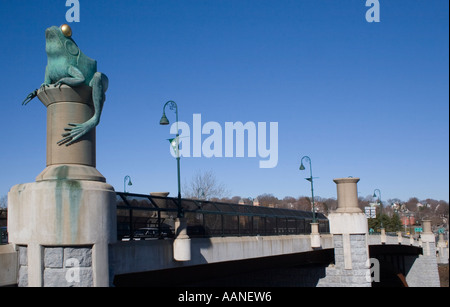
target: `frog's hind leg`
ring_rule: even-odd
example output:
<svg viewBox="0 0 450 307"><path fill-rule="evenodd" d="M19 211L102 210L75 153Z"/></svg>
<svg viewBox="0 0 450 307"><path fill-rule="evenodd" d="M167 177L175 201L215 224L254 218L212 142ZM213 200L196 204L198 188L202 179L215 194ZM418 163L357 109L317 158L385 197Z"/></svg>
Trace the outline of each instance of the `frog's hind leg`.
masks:
<svg viewBox="0 0 450 307"><path fill-rule="evenodd" d="M62 134L63 139L58 142L59 145L64 145L69 146L75 142L92 129L96 127L99 123L102 110L104 102L106 98L105 93L108 87L108 78L103 74L98 72L94 74L94 76L89 84L92 89L92 96L94 107L94 115L88 120L82 124L70 123L69 124L70 127L65 128L66 133Z"/></svg>
<svg viewBox="0 0 450 307"><path fill-rule="evenodd" d="M97 102L101 104L100 109L103 107L103 104L105 100L106 99L105 94L108 88L109 81L106 75L102 73L98 72L96 72L93 77L89 84L89 85L92 89L92 97L94 104Z"/></svg>

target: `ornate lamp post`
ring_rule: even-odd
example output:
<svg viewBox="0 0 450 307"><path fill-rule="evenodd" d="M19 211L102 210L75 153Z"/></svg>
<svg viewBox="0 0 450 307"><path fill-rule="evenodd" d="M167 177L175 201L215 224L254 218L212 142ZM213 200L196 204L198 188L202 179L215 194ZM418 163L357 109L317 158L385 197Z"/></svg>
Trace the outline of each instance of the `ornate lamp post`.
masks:
<svg viewBox="0 0 450 307"><path fill-rule="evenodd" d="M163 108L163 114L160 120L160 125L168 125L169 121L167 117L166 118L165 109L168 104L170 109L171 110L175 110L176 118L176 128L177 132L176 137L175 139L168 139L171 144L173 148L176 153L177 165L178 192L178 217L183 217L184 213L183 215L181 204L181 195L180 172L180 163L179 144L179 140L178 117L178 109L177 105L173 100L172 102L171 100L166 102Z"/></svg>
<svg viewBox="0 0 450 307"><path fill-rule="evenodd" d="M126 183L128 179L128 186L132 186L132 184L131 177L127 175L124 178L124 193L127 193L126 188Z"/></svg>
<svg viewBox="0 0 450 307"><path fill-rule="evenodd" d="M184 217L184 213L181 204L180 169L179 139L178 118L178 109L177 104L173 101L167 101L163 108L163 114L160 121L160 125L168 125L169 121L166 116L165 109L168 105L171 110L175 110L176 118L176 127L177 133L175 139L168 139L172 147L176 153L177 165L178 187L178 200L177 205L178 207L177 218L175 221L175 231L176 235L173 244L173 256L175 261L187 261L191 260L191 246L190 239L187 233L187 222Z"/></svg>
<svg viewBox="0 0 450 307"><path fill-rule="evenodd" d="M380 204L380 220L382 230L384 228L382 216L383 209L383 205L381 199L381 191L379 189L375 189L373 195L374 199L377 196L376 193L378 190L379 198L378 196L378 201Z"/></svg>
<svg viewBox="0 0 450 307"><path fill-rule="evenodd" d="M312 172L311 159L307 156L303 156L301 160L300 170L305 170L305 168L303 162L303 161L305 158L306 162L309 162L310 173L310 177L305 179L311 182L311 186L312 202L313 219L313 223L315 223L317 222L316 218L315 205L314 199L313 182L313 177Z"/></svg>

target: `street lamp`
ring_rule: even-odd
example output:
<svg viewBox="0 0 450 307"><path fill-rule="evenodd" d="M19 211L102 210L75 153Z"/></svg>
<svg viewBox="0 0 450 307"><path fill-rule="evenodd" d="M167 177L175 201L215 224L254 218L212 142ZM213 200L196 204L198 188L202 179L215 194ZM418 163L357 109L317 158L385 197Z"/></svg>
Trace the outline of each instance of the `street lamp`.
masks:
<svg viewBox="0 0 450 307"><path fill-rule="evenodd" d="M127 185L126 183L128 179L128 186L132 186L132 184L131 177L127 175L124 178L124 193L127 193L126 189L126 185Z"/></svg>
<svg viewBox="0 0 450 307"><path fill-rule="evenodd" d="M176 128L177 132L176 137L175 139L169 139L169 143L170 142L172 147L176 153L177 165L178 192L178 217L183 217L183 214L181 204L181 195L180 172L180 165L179 144L179 140L178 117L178 109L177 105L173 100L172 102L171 100L166 102L163 108L163 112L162 116L160 120L160 125L168 125L169 121L167 117L165 112L165 108L169 105L170 110L175 110L176 118Z"/></svg>
<svg viewBox="0 0 450 307"><path fill-rule="evenodd" d="M373 194L373 198L375 198L377 196L376 193L378 190L379 198L378 196L378 201L380 204L380 218L381 228L384 228L383 223L382 215L383 209L383 205L381 199L381 191L379 189L375 189Z"/></svg>
<svg viewBox="0 0 450 307"><path fill-rule="evenodd" d="M313 183L313 177L312 172L311 159L307 156L303 156L301 159L301 164L299 169L301 170L305 170L305 168L303 162L304 158L308 163L309 161L310 171L310 177L305 179L311 182L311 186L312 202L313 219L313 223L316 223L316 219L315 204L314 200Z"/></svg>

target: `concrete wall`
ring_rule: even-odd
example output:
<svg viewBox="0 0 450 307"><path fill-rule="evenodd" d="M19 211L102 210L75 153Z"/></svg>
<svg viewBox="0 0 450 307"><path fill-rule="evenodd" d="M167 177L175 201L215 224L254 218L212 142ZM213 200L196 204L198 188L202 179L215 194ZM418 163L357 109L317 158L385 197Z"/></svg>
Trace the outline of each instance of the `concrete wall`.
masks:
<svg viewBox="0 0 450 307"><path fill-rule="evenodd" d="M184 262L177 262L173 260L173 240L158 240L118 242L112 245L110 249L110 265L113 275L117 275L138 272L175 268L227 261L239 260L311 251L315 250L311 247L311 237L308 235L292 235L288 236L266 236L244 237L191 238L191 248L192 260ZM321 249L333 248L332 235L321 235Z"/></svg>
<svg viewBox="0 0 450 307"><path fill-rule="evenodd" d="M13 245L9 244L10 245L0 245L0 286L5 286L14 285L17 283L18 261L18 255Z"/></svg>

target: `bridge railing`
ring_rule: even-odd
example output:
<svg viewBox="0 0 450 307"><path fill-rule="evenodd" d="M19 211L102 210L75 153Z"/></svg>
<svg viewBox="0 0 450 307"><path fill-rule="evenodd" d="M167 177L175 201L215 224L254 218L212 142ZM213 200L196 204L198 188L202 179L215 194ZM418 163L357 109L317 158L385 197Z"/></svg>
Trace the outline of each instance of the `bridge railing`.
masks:
<svg viewBox="0 0 450 307"><path fill-rule="evenodd" d="M7 224L7 210L2 208L0 208L0 245L5 244L9 243L8 242Z"/></svg>
<svg viewBox="0 0 450 307"><path fill-rule="evenodd" d="M187 221L187 229L189 237L244 236L310 234L313 217L312 212L305 211L217 202L189 199L181 199L181 206L183 214ZM119 240L159 239L173 236L174 230L174 221L179 211L177 198L116 192L117 210L117 227ZM320 233L329 233L329 225L328 220L322 213L316 213Z"/></svg>

